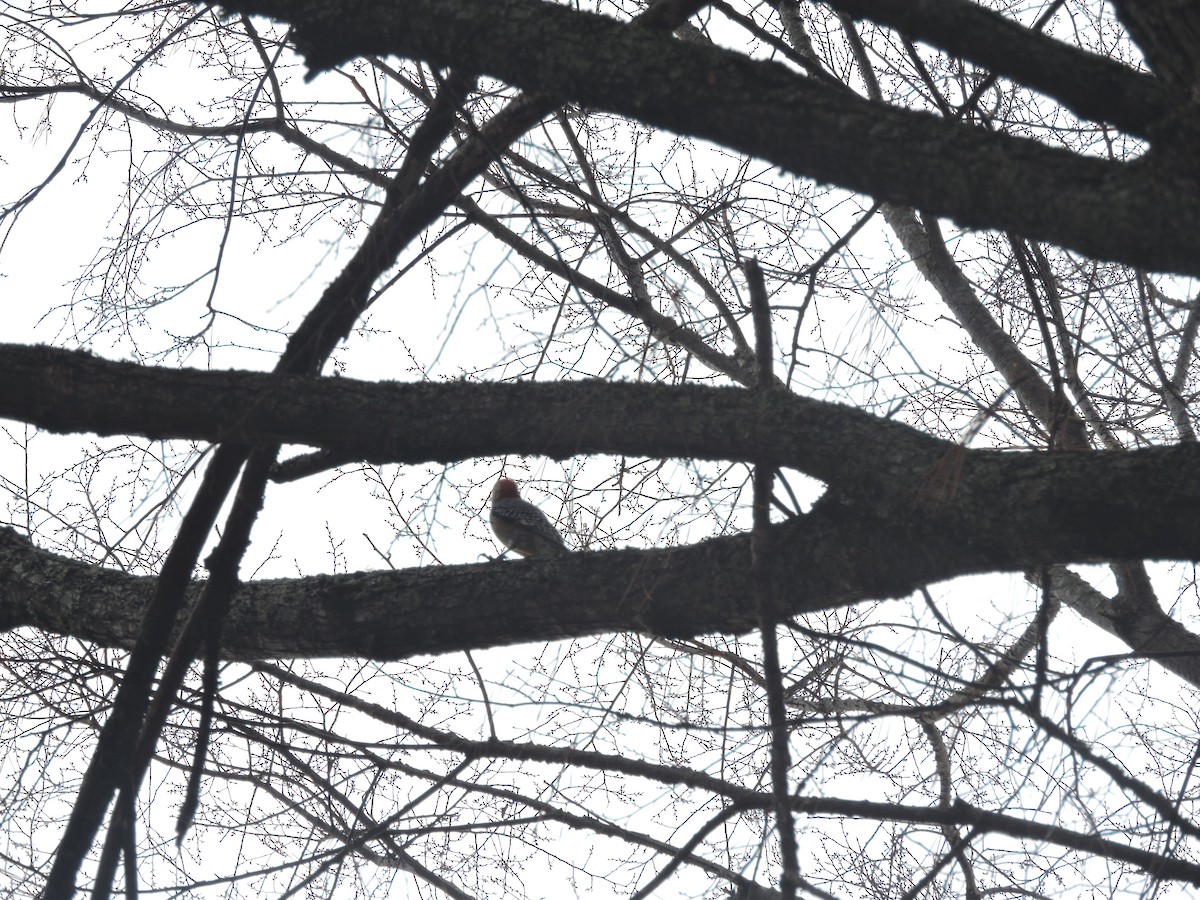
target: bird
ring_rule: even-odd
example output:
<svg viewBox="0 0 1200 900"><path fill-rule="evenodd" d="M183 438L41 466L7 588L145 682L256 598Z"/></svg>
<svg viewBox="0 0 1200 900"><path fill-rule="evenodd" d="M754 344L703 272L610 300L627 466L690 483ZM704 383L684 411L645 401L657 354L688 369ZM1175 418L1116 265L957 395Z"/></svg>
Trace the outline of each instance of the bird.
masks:
<svg viewBox="0 0 1200 900"><path fill-rule="evenodd" d="M538 557L559 556L570 552L559 533L545 515L533 504L521 499L517 483L513 479L501 476L492 488L489 521L495 535L504 546L523 557Z"/></svg>

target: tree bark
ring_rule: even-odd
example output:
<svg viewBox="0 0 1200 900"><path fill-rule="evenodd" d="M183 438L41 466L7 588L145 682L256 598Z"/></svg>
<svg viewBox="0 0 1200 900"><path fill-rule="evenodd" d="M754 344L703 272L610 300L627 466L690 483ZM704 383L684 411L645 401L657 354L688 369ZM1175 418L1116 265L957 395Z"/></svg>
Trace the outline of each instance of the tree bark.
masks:
<svg viewBox="0 0 1200 900"><path fill-rule="evenodd" d="M354 0L332 5L322 0L235 0L221 9L272 17L293 25L295 42L315 73L359 56L395 54L496 77L522 89L622 115L679 133L704 138L767 160L791 172L947 218L967 227L1001 229L1078 250L1092 257L1185 274L1200 274L1200 182L1180 176L1175 166L1106 161L925 114L866 101L847 91L801 75L776 62L755 60L720 47L692 44L631 24L537 0ZM1192 122L1196 113L1187 109L1180 114Z"/></svg>
<svg viewBox="0 0 1200 900"><path fill-rule="evenodd" d="M1030 569L1042 565L1126 558L1200 558L1200 447L1192 445L1121 453L1013 453L964 451L958 478L898 484L890 495L828 492L807 516L772 526L773 557L767 577L782 615L794 615L868 600L904 596L920 586L966 574ZM251 583L240 588L231 610L222 649L228 659L354 655L387 659L528 641L564 639L615 631L643 631L670 637L744 632L757 626L750 576L750 540L742 535L675 549L572 554L559 560L516 561ZM7 628L31 626L126 648L135 637L154 581L54 557L6 530L0 556L0 624Z"/></svg>

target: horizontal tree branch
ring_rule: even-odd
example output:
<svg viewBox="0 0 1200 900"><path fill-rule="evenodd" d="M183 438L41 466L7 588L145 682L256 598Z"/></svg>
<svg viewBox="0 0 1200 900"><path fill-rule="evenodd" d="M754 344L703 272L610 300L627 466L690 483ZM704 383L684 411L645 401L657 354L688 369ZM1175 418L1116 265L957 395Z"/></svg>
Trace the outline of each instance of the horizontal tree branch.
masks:
<svg viewBox="0 0 1200 900"><path fill-rule="evenodd" d="M772 162L789 171L952 219L967 227L1002 229L1075 249L1099 259L1110 259L1158 270L1200 275L1200 187L1168 164L1111 162L918 112L873 103L775 64L714 46L686 43L632 24L538 0L348 0L331 6L323 0L232 0L221 8L273 17L293 25L295 42L315 72L356 57L390 53L494 76L523 89L623 115L682 134L703 138Z"/></svg>
<svg viewBox="0 0 1200 900"><path fill-rule="evenodd" d="M1147 511L1159 522L1179 522L1182 530L1156 548L1142 540L1105 555L1112 558L1189 557L1197 545L1187 513L1200 495L1200 447L1164 447L1125 452L1059 453L971 450L853 408L776 391L756 392L735 388L582 382L548 384L374 383L345 378L159 368L104 360L82 351L0 344L0 414L50 430L255 444L293 443L320 447L355 461L416 464L515 453L565 458L577 454L618 453L758 462L795 469L827 483L840 502L859 496L881 509L898 506L987 514L1015 503L1061 503L1062 516L1085 506L1123 508L1122 518L1096 523L1119 536L1134 527L1135 510ZM1010 510L1018 520L1052 517L1058 509Z"/></svg>
<svg viewBox="0 0 1200 900"><path fill-rule="evenodd" d="M821 480L866 489L929 470L955 445L850 407L773 391L760 395L738 388L585 382L557 383L374 383L345 378L151 367L104 360L85 352L0 343L0 415L60 433L86 432L249 444L300 444L323 448L343 462L404 463L446 462L514 452L560 458L581 454L614 453L767 462L796 469Z"/></svg>
<svg viewBox="0 0 1200 900"><path fill-rule="evenodd" d="M964 458L957 487L871 498L825 495L808 515L771 527L773 552L766 579L783 615L793 615L875 599L905 596L919 586L966 574L1027 569L1046 564L1152 557L1200 560L1195 524L1200 516L1200 447L1186 446L1121 453L971 454ZM678 638L717 632L743 633L758 625L750 576L750 537L741 535L668 550L580 553L552 560L529 560L248 583L239 590L229 616L222 652L232 659L350 656L390 659L531 641L565 639L621 631L638 631ZM155 581L60 558L36 549L13 531L0 532L0 626L33 626L112 646L128 647L135 638Z"/></svg>
<svg viewBox="0 0 1200 900"><path fill-rule="evenodd" d="M968 450L850 408L772 391L600 383L524 384L371 384L348 379L160 369L105 361L81 352L0 344L0 414L56 430L254 443L303 442L382 461L443 461L510 452L556 455L607 452L756 460L799 469L828 482L829 489L810 514L772 527L775 548L769 580L787 615L907 594L919 586L967 574L1126 558L1200 559L1200 446L1159 447L1127 452L1012 452ZM632 630L677 637L749 631L757 622L749 581L749 538L726 538L679 549L578 554L559 561L512 562L255 583L242 588L231 615L224 651L232 658L351 656L384 658ZM140 579L43 554L9 532L1 573L0 624L29 625L125 648L135 639L154 579Z"/></svg>

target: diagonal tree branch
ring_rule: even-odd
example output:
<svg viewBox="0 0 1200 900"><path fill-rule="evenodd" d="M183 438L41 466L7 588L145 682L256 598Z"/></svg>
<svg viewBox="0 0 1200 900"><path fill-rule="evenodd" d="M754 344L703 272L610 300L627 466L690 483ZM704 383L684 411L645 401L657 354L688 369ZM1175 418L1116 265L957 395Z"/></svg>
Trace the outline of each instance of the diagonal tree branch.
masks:
<svg viewBox="0 0 1200 900"><path fill-rule="evenodd" d="M295 26L296 42L315 72L357 56L393 53L495 76L524 89L620 114L680 133L704 138L771 161L794 173L950 218L968 227L999 228L1076 249L1095 257L1134 263L1150 269L1200 274L1200 187L1152 164L1104 161L928 115L871 102L768 61L753 60L730 50L690 43L601 16L534 0L353 0L332 7L317 0L235 0L228 8L281 19Z"/></svg>
<svg viewBox="0 0 1200 900"><path fill-rule="evenodd" d="M1005 16L968 0L822 0L826 5L851 16L894 28L913 40L927 43L1055 99L1081 118L1112 123L1133 135L1147 137L1151 126L1170 112L1170 96L1159 81L1144 73L1137 72L1112 59L1090 53L1028 29Z"/></svg>

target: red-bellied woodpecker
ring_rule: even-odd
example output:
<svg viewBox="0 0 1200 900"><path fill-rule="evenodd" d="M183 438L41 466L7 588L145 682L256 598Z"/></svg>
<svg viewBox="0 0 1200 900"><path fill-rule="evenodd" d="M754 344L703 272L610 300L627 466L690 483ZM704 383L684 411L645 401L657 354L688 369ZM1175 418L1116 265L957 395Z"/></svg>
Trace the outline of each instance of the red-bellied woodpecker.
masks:
<svg viewBox="0 0 1200 900"><path fill-rule="evenodd" d="M496 536L504 546L524 557L538 557L562 555L569 552L561 536L544 514L534 505L520 498L517 482L509 478L500 477L492 489L489 521Z"/></svg>

